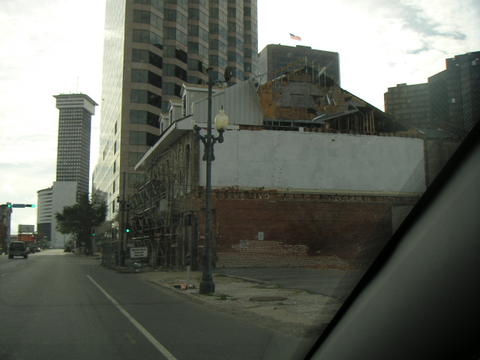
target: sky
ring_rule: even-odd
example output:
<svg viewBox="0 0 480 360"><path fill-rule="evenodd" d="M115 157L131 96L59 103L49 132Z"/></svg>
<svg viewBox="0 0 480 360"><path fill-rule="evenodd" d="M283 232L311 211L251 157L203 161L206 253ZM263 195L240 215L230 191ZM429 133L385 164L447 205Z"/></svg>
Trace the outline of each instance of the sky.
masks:
<svg viewBox="0 0 480 360"><path fill-rule="evenodd" d="M53 96L61 93L84 92L100 104L105 4L105 0L0 0L0 126L0 203L36 203L38 190L49 187L55 179L58 121L58 113ZM345 89L383 110L383 95L389 88L401 83L413 84L426 82L428 77L445 69L446 58L480 49L480 2L476 0L328 0L258 0L259 51L268 44L296 45L309 46L315 49L338 52L340 56L341 86ZM18 224L36 224L36 209L14 209L12 220L12 234L17 233ZM92 121L91 156L91 172L95 166L98 153L100 116L101 110L98 106ZM301 36L301 41L290 40L289 33Z"/></svg>

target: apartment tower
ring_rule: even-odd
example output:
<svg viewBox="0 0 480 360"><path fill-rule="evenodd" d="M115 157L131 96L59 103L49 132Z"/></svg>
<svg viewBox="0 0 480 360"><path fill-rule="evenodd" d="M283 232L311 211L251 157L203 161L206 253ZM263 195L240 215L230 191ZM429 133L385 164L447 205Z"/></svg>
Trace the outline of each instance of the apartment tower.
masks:
<svg viewBox="0 0 480 360"><path fill-rule="evenodd" d="M96 104L90 97L84 94L62 94L54 96L56 99L56 106L59 110L58 142L57 155L56 181L61 182L69 182L73 181L77 182L77 198L83 194L88 194L89 190L90 139L91 133L91 117L94 113Z"/></svg>
<svg viewBox="0 0 480 360"><path fill-rule="evenodd" d="M206 68L212 68L213 79L224 80L224 75L228 73L231 82L248 78L254 73L253 67L257 52L257 0L106 0L106 10L100 139L100 152L93 179L93 190L96 195L105 198L108 207L107 220L113 220L118 212L118 200L124 199L143 179L143 172L134 171L134 166L147 149L154 144L160 135L160 115L169 111L170 101L180 100L182 84L207 84Z"/></svg>

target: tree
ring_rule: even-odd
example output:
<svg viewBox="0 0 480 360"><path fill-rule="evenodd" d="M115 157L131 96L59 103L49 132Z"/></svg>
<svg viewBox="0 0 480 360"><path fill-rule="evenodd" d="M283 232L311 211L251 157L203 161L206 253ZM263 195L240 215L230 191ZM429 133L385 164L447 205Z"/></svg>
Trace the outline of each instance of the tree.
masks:
<svg viewBox="0 0 480 360"><path fill-rule="evenodd" d="M71 206L64 207L63 212L55 214L57 222L57 230L63 234L73 234L77 241L85 244L85 248L88 253L92 253L92 229L105 221L107 208L105 202L90 201L87 195L81 197L77 203Z"/></svg>

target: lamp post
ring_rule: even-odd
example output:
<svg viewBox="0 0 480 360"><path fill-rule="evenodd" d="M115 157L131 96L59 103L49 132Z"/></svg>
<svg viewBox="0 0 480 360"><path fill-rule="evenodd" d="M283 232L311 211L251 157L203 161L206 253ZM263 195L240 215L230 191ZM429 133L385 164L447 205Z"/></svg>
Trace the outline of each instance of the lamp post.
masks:
<svg viewBox="0 0 480 360"><path fill-rule="evenodd" d="M206 197L205 201L206 215L205 240L204 265L202 275L202 279L200 283L199 294L210 294L215 292L215 286L212 274L212 234L211 197L211 173L212 161L214 161L214 144L217 142L222 143L224 140L223 134L228 124L228 117L225 113L222 107L215 118L215 125L219 135L216 137L212 135L212 90L213 82L211 74L211 68L207 69L208 75L208 102L207 125L207 135L200 135L200 129L196 124L194 127L195 132L204 145L204 150L203 161L206 161Z"/></svg>

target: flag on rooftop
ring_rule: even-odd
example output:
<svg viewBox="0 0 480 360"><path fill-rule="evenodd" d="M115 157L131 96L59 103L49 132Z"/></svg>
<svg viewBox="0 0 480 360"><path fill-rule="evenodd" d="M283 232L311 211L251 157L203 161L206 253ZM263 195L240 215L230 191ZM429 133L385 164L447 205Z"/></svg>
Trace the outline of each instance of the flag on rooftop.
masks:
<svg viewBox="0 0 480 360"><path fill-rule="evenodd" d="M301 37L293 34L291 32L290 34L290 38L293 40L301 41Z"/></svg>

